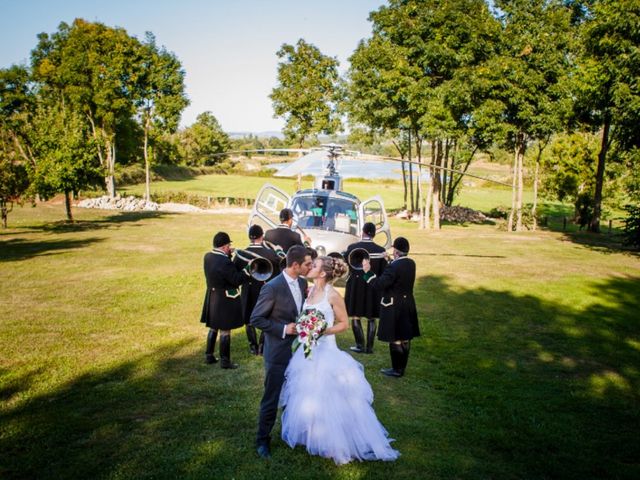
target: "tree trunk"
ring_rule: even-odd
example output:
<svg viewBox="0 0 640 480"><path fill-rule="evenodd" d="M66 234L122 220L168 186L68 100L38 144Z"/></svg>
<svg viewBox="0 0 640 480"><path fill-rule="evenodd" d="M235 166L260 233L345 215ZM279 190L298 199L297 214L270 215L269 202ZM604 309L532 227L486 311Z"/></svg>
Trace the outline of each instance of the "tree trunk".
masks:
<svg viewBox="0 0 640 480"><path fill-rule="evenodd" d="M523 168L524 156L526 145L524 139L524 135L521 136L518 148L518 173L517 180L518 184L517 186L516 209L516 231L522 231L523 227L522 222L522 214L523 192Z"/></svg>
<svg viewBox="0 0 640 480"><path fill-rule="evenodd" d="M452 205L456 190L460 181L461 181L464 175L458 175L454 181L452 174L451 179L452 181L449 186L450 186L448 193L447 200L447 205L451 206ZM464 174L467 171L474 157L478 147L476 146L471 153L462 171Z"/></svg>
<svg viewBox="0 0 640 480"><path fill-rule="evenodd" d="M431 213L431 202L432 194L431 194L433 186L432 185L432 178L430 175L430 179L427 181L427 185L425 199L425 208L424 229L431 229L431 223L430 219ZM429 170L433 170L432 168Z"/></svg>
<svg viewBox="0 0 640 480"><path fill-rule="evenodd" d="M2 223L2 228L5 229L7 228L8 210L6 201L4 199L0 199L0 208Z"/></svg>
<svg viewBox="0 0 640 480"><path fill-rule="evenodd" d="M144 136L144 145L143 149L145 164L145 198L148 202L150 199L150 166L148 150L148 136L150 120L150 117L147 117L145 121Z"/></svg>
<svg viewBox="0 0 640 480"><path fill-rule="evenodd" d="M601 211L602 195L606 157L609 144L609 135L611 122L608 114L606 112L604 122L601 149L598 156L598 161L596 177L596 185L593 206L593 215L589 224L588 230L592 232L599 233L600 231L600 223Z"/></svg>
<svg viewBox="0 0 640 480"><path fill-rule="evenodd" d="M440 170L441 179L441 183L440 202L444 204L446 200L446 193L450 175L445 169L449 168L450 145L448 137L445 141L445 147L443 160L442 165L444 168Z"/></svg>
<svg viewBox="0 0 640 480"><path fill-rule="evenodd" d="M508 218L507 229L508 233L513 231L513 222L515 210L516 202L517 169L518 163L518 150L517 145L514 149L514 162L512 174L512 203Z"/></svg>
<svg viewBox="0 0 640 480"><path fill-rule="evenodd" d="M407 210L407 195L408 191L407 184L407 175L406 166L404 161L402 161L401 164L402 171L403 185L403 210Z"/></svg>
<svg viewBox="0 0 640 480"><path fill-rule="evenodd" d="M425 215L424 200L424 196L422 192L422 161L421 146L422 140L419 141L418 148L418 182L417 180L418 197L420 198L419 209L420 220L419 229L426 229Z"/></svg>
<svg viewBox="0 0 640 480"><path fill-rule="evenodd" d="M71 208L71 203L70 192L69 190L65 190L64 194L65 198L65 207L67 218L69 221L73 221L72 213Z"/></svg>
<svg viewBox="0 0 640 480"><path fill-rule="evenodd" d="M414 197L413 190L413 166L411 162L411 130L408 131L409 136L409 140L408 142L409 146L408 157L409 162L408 166L409 172L409 179L410 197L411 217L415 211Z"/></svg>
<svg viewBox="0 0 640 480"><path fill-rule="evenodd" d="M105 182L107 190L109 197L114 198L116 195L115 172L115 141L113 144L110 139L106 142L107 152L106 162L107 164L107 175L105 178Z"/></svg>
<svg viewBox="0 0 640 480"><path fill-rule="evenodd" d="M398 144L398 143L392 140L394 146L398 152L402 161L401 162L402 175L403 185L403 210L407 210L407 189L406 166L404 160L406 153Z"/></svg>
<svg viewBox="0 0 640 480"><path fill-rule="evenodd" d="M440 230L440 202L441 180L441 170L437 168L433 168L432 177L432 200L433 226L434 230ZM436 161L435 166L440 167L442 163L443 153L443 149L442 140L437 140L436 145L437 143Z"/></svg>
<svg viewBox="0 0 640 480"><path fill-rule="evenodd" d="M537 230L537 217L536 219L537 211L537 203L538 185L539 167L539 163L540 157L536 158L533 187L533 203L531 211L532 219L532 230Z"/></svg>
<svg viewBox="0 0 640 480"><path fill-rule="evenodd" d="M415 136L416 154L418 162L416 180L416 186L415 190L416 192L415 207L419 215L420 210L420 206L422 201L422 191L420 186L422 169L421 168L421 159L422 139L417 133Z"/></svg>

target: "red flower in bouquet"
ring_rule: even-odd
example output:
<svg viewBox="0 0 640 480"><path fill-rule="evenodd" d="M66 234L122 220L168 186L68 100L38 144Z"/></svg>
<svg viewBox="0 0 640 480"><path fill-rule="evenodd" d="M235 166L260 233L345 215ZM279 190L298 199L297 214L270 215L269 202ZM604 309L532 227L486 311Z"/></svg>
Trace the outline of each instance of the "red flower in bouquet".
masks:
<svg viewBox="0 0 640 480"><path fill-rule="evenodd" d="M312 352L312 348L316 345L319 338L327 327L327 323L322 312L314 308L308 308L302 312L296 321L296 328L298 335L291 346L294 353L302 344L304 351L305 358L309 358Z"/></svg>

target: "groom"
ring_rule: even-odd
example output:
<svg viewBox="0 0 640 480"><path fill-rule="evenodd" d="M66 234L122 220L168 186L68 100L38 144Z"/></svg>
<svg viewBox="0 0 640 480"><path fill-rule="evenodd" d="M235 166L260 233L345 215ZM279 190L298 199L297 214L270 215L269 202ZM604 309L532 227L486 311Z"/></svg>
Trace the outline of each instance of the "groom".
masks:
<svg viewBox="0 0 640 480"><path fill-rule="evenodd" d="M291 346L296 334L295 322L301 310L306 295L307 281L299 277L306 275L311 268L311 255L304 246L294 245L287 252L287 266L285 270L262 287L256 304L251 315L250 324L265 333L264 358L265 371L264 392L261 402L256 443L258 455L262 458L270 459L270 434L276 419L280 393L284 382L284 374L292 354Z"/></svg>

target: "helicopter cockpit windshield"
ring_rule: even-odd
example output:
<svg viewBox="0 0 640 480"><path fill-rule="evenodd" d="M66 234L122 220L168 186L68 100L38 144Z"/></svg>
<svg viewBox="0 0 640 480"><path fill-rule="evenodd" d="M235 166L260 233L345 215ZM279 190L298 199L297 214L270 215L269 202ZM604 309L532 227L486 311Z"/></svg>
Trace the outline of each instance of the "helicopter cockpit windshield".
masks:
<svg viewBox="0 0 640 480"><path fill-rule="evenodd" d="M342 232L354 235L358 235L358 202L356 198L349 198L347 195L335 196L325 192L319 193L317 191L314 193L305 194L301 191L299 196L294 197L291 205L294 215L297 219L298 226L307 229L318 229Z"/></svg>

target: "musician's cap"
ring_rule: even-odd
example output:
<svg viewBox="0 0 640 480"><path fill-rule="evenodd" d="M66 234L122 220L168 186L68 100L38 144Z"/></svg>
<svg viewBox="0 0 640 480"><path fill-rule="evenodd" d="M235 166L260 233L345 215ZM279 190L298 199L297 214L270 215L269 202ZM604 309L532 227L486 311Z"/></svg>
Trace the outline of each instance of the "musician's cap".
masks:
<svg viewBox="0 0 640 480"><path fill-rule="evenodd" d="M280 211L279 218L281 222L283 222L288 221L288 220L293 218L293 214L292 210L288 208L285 208Z"/></svg>
<svg viewBox="0 0 640 480"><path fill-rule="evenodd" d="M410 248L409 243L409 242L406 238L402 237L397 237L394 241L392 246L397 250L401 252L406 254L409 253Z"/></svg>
<svg viewBox="0 0 640 480"><path fill-rule="evenodd" d="M264 235L264 231L260 225L252 225L249 229L248 235L250 240L254 240L260 238Z"/></svg>
<svg viewBox="0 0 640 480"><path fill-rule="evenodd" d="M363 233L371 238L375 237L376 231L376 225L370 222L366 222L363 226Z"/></svg>
<svg viewBox="0 0 640 480"><path fill-rule="evenodd" d="M215 248L219 248L226 245L231 243L232 242L229 236L226 232L219 232L214 235L213 240L213 247Z"/></svg>

